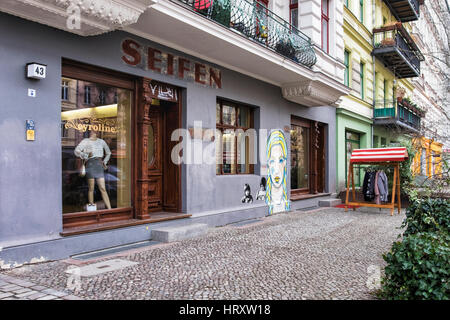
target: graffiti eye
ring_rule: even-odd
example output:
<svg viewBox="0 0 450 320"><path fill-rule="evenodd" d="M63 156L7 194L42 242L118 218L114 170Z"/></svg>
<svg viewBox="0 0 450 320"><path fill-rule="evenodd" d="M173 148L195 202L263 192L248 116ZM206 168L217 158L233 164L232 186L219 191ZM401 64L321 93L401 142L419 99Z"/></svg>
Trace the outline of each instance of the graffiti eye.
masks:
<svg viewBox="0 0 450 320"><path fill-rule="evenodd" d="M282 158L279 160L279 163L283 163L285 160L286 159Z"/></svg>
<svg viewBox="0 0 450 320"><path fill-rule="evenodd" d="M273 165L275 161L274 160L270 160L269 163L271 165Z"/></svg>

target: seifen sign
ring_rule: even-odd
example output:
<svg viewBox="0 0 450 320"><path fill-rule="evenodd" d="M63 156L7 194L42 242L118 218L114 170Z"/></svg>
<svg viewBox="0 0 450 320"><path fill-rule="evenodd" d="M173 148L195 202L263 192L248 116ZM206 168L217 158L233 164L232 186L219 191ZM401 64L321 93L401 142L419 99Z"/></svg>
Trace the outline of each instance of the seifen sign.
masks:
<svg viewBox="0 0 450 320"><path fill-rule="evenodd" d="M220 89L222 86L221 75L221 71L208 65L182 57L176 56L148 46L143 46L136 41L131 39L126 39L122 41L121 47L123 55L121 58L127 65L139 67L166 75L173 76L183 80L192 81L198 84Z"/></svg>

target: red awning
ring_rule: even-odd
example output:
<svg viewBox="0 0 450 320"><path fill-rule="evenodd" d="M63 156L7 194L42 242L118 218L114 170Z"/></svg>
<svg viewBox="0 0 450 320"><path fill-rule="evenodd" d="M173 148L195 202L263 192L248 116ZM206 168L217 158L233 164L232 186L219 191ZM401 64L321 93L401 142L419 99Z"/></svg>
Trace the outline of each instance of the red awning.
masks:
<svg viewBox="0 0 450 320"><path fill-rule="evenodd" d="M392 148L383 148L361 149L357 149L353 150L351 156L350 161L351 163L366 162L400 162L405 160L409 157L407 151L405 147L396 147Z"/></svg>

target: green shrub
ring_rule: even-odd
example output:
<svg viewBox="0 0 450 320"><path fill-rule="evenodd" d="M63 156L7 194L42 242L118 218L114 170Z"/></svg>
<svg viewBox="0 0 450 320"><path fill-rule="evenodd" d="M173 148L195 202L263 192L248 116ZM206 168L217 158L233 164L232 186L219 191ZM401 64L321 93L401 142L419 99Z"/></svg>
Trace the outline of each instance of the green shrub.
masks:
<svg viewBox="0 0 450 320"><path fill-rule="evenodd" d="M431 232L440 231L448 233L450 232L450 201L443 199L429 199L417 200L413 201L406 211L406 217L402 223L402 227L407 227L404 233L403 236L414 234L420 232L425 232L429 231Z"/></svg>
<svg viewBox="0 0 450 320"><path fill-rule="evenodd" d="M450 297L450 284L449 280L450 274L450 249L449 245L450 237L448 233L442 232L437 233L427 232L421 232L404 237L403 241L394 243L390 251L386 254L382 256L387 263L385 270L385 274L382 280L382 287L378 294L380 298L398 300L448 300Z"/></svg>

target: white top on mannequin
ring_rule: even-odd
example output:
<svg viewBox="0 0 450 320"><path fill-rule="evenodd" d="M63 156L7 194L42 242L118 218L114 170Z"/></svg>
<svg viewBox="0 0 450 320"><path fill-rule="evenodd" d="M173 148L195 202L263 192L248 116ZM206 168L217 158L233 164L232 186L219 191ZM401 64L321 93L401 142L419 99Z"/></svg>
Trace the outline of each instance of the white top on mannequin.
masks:
<svg viewBox="0 0 450 320"><path fill-rule="evenodd" d="M103 158L104 154L104 150L106 155L102 162L106 165L111 157L111 152L107 144L103 139L97 138L94 141L90 138L85 138L77 146L74 151L75 155L85 160L91 158L98 157ZM92 152L91 156L88 155Z"/></svg>

